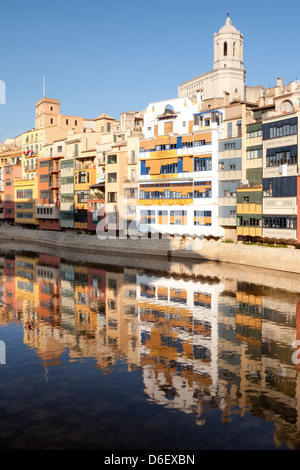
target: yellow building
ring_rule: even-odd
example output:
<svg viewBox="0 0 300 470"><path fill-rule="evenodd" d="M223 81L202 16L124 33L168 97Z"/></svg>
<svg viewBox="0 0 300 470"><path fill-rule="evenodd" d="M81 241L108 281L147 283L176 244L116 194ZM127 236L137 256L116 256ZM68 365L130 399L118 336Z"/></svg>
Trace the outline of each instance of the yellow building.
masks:
<svg viewBox="0 0 300 470"><path fill-rule="evenodd" d="M22 224L38 225L38 220L35 216L35 208L37 196L37 179L20 179L15 181L14 195L15 204L14 208L15 212L15 222Z"/></svg>
<svg viewBox="0 0 300 470"><path fill-rule="evenodd" d="M237 188L237 236L248 237L262 237L262 186L255 186L251 187L247 186L245 187Z"/></svg>

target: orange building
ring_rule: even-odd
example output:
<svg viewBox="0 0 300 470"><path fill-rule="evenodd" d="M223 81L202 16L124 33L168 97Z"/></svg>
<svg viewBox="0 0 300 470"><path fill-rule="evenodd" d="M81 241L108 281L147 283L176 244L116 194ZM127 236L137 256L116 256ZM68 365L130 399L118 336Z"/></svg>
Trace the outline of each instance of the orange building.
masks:
<svg viewBox="0 0 300 470"><path fill-rule="evenodd" d="M49 230L60 230L59 199L60 177L59 179L60 167L59 162L60 158L51 157L53 158L44 158L38 160L38 189L36 209L36 217L39 221L39 228Z"/></svg>

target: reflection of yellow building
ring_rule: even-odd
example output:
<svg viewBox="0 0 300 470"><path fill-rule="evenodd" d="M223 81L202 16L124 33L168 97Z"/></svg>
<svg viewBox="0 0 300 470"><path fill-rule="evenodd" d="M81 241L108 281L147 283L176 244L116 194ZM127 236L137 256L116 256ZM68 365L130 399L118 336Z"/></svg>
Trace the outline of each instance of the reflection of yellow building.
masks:
<svg viewBox="0 0 300 470"><path fill-rule="evenodd" d="M236 294L237 305L236 316L236 338L249 344L257 345L261 345L262 337L262 322L261 318L262 306L262 296L250 295L243 292L238 291Z"/></svg>
<svg viewBox="0 0 300 470"><path fill-rule="evenodd" d="M15 180L15 222L18 223L25 224L38 225L38 220L35 216L35 209L37 194L37 180L33 179L29 180L24 179L20 180Z"/></svg>

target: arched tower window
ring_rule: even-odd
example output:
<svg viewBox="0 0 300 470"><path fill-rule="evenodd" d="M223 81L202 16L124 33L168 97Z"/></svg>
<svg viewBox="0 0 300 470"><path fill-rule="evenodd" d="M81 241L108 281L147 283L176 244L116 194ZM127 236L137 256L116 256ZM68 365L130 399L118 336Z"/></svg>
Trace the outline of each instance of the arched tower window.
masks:
<svg viewBox="0 0 300 470"><path fill-rule="evenodd" d="M227 56L227 42L224 42L224 56Z"/></svg>
<svg viewBox="0 0 300 470"><path fill-rule="evenodd" d="M281 107L281 114L285 114L293 111L293 103L291 101L287 100L286 100L282 102Z"/></svg>
<svg viewBox="0 0 300 470"><path fill-rule="evenodd" d="M235 56L236 48L236 44L237 43L233 42L233 56Z"/></svg>

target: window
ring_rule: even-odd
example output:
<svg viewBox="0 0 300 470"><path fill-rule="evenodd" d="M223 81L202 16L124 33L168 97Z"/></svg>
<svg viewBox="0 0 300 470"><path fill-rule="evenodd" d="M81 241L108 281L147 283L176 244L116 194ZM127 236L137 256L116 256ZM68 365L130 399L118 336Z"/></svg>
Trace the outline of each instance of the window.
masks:
<svg viewBox="0 0 300 470"><path fill-rule="evenodd" d="M50 121L51 124L53 124L53 118L51 118Z"/></svg>
<svg viewBox="0 0 300 470"><path fill-rule="evenodd" d="M187 223L187 211L179 210L175 210L177 211L170 211L170 224L173 225L186 225Z"/></svg>
<svg viewBox="0 0 300 470"><path fill-rule="evenodd" d="M247 159L251 159L262 158L262 150L261 148L259 149L247 150Z"/></svg>
<svg viewBox="0 0 300 470"><path fill-rule="evenodd" d="M155 224L155 219L156 221L155 215L155 211L153 210L141 210L140 215L140 223L143 224Z"/></svg>
<svg viewBox="0 0 300 470"><path fill-rule="evenodd" d="M67 118L66 120L66 125L70 124L69 123L69 120Z"/></svg>
<svg viewBox="0 0 300 470"><path fill-rule="evenodd" d="M224 146L224 150L228 150L237 148L236 147L236 144L233 142L234 143L230 142L232 143L225 143Z"/></svg>
<svg viewBox="0 0 300 470"><path fill-rule="evenodd" d="M85 183L87 182L86 175L87 177L87 173L84 171L79 171L78 174L78 182L81 183Z"/></svg>
<svg viewBox="0 0 300 470"><path fill-rule="evenodd" d="M224 46L223 53L224 51L224 56L227 56L227 51L228 53L227 48L227 42L224 42Z"/></svg>
<svg viewBox="0 0 300 470"><path fill-rule="evenodd" d="M194 160L194 171L208 171L212 169L212 162L211 157L206 157L202 158L198 157L195 157Z"/></svg>
<svg viewBox="0 0 300 470"><path fill-rule="evenodd" d="M136 162L136 157L135 150L132 150L131 153L131 164L135 164Z"/></svg>
<svg viewBox="0 0 300 470"><path fill-rule="evenodd" d="M109 192L108 195L108 202L117 202L117 193L115 192Z"/></svg>
<svg viewBox="0 0 300 470"><path fill-rule="evenodd" d="M117 162L117 155L108 155L107 158L107 163L110 164L116 164Z"/></svg>
<svg viewBox="0 0 300 470"><path fill-rule="evenodd" d="M196 210L195 212L194 210L194 225L211 226L211 211Z"/></svg>
<svg viewBox="0 0 300 470"><path fill-rule="evenodd" d="M75 126L77 126L77 120L75 120Z"/></svg>
<svg viewBox="0 0 300 470"><path fill-rule="evenodd" d="M111 183L116 183L117 181L117 173L108 173L108 182Z"/></svg>
<svg viewBox="0 0 300 470"><path fill-rule="evenodd" d="M49 175L40 175L40 181L41 183L48 182L49 182L50 178L49 179Z"/></svg>

